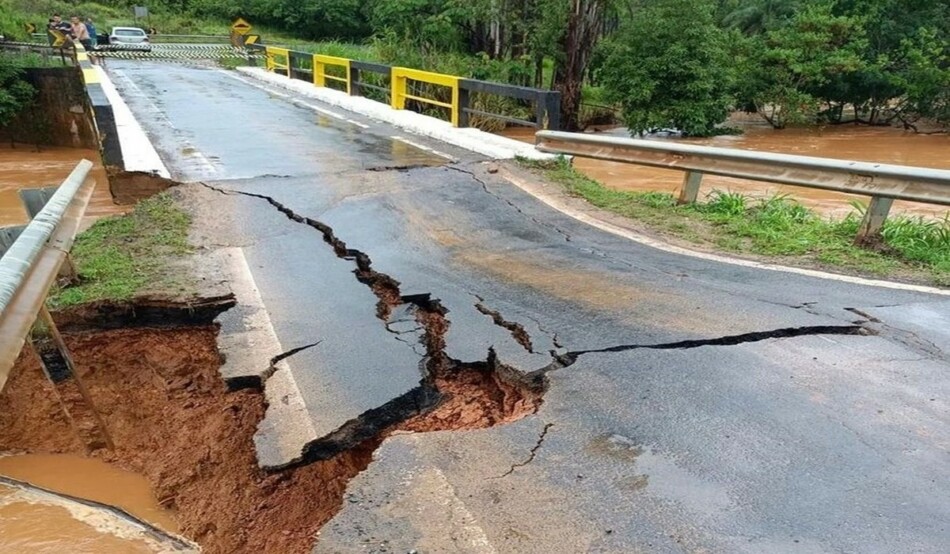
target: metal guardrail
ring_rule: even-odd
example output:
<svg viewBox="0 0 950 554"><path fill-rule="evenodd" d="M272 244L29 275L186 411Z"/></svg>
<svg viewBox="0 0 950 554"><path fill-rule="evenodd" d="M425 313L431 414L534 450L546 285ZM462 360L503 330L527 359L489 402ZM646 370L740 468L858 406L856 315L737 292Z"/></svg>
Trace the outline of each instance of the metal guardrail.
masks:
<svg viewBox="0 0 950 554"><path fill-rule="evenodd" d="M709 174L834 191L872 197L858 233L859 242L878 234L895 199L950 206L950 171L935 169L753 151L682 144L665 141L642 140L548 131L536 133L537 149L544 152L686 171L678 201L682 204L696 201L703 174Z"/></svg>
<svg viewBox="0 0 950 554"><path fill-rule="evenodd" d="M149 35L150 42L154 44L160 44L168 42L175 43L196 41L199 42L217 42L230 43L231 39L230 35L197 35L175 34L168 34L156 33Z"/></svg>
<svg viewBox="0 0 950 554"><path fill-rule="evenodd" d="M28 331L42 309L49 290L67 257L95 184L88 176L93 163L83 159L61 185L43 209L29 224L0 260L0 391L23 345Z"/></svg>
<svg viewBox="0 0 950 554"><path fill-rule="evenodd" d="M560 125L560 92L462 78L456 76L343 58L300 52L278 47L250 44L245 47L250 51L264 51L267 60L265 66L268 71L284 73L290 78L309 81L320 87L338 88L354 96L363 96L366 91L382 92L393 109L404 109L426 105L439 107L448 111L448 118L455 127L469 127L470 116L474 115L542 129L558 129ZM534 121L472 108L473 95L487 94L505 97L533 105ZM366 74L378 74L386 86L366 81ZM337 73L329 73L328 68L337 68Z"/></svg>

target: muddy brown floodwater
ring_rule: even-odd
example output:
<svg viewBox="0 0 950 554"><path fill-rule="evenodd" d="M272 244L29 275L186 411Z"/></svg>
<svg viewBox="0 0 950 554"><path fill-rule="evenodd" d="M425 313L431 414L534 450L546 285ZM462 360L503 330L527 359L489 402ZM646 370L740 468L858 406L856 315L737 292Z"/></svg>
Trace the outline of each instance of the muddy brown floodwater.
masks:
<svg viewBox="0 0 950 554"><path fill-rule="evenodd" d="M162 547L134 528L98 509L60 498L0 484L0 552L72 552L149 553L162 551ZM26 454L0 457L0 475L29 483L51 491L115 506L166 531L176 532L179 526L170 511L163 509L153 497L149 483L144 477L111 466L100 460L73 455Z"/></svg>
<svg viewBox="0 0 950 554"><path fill-rule="evenodd" d="M59 185L83 158L93 161L95 165L91 173L97 184L85 216L91 219L120 212L124 210L113 203L105 173L98 153L93 150L43 146L39 152L34 146L20 145L12 149L9 144L0 145L0 227L25 224L28 220L27 214L18 194L19 190L29 188L40 188Z"/></svg>
<svg viewBox="0 0 950 554"><path fill-rule="evenodd" d="M692 144L790 154L945 169L950 169L950 137L946 134L926 135L907 132L894 128L876 128L845 126L775 130L748 118L733 122L743 130L743 134L699 139L676 139ZM781 185L714 176L705 176L702 183L701 196L715 189L741 192L758 198L776 193L788 194L821 213L840 216L852 211L849 201L857 200L866 204L869 198L807 188ZM675 192L679 190L683 179L682 172L614 162L578 158L574 163L578 170L610 187L623 190ZM909 202L896 202L893 211L940 218L947 212L945 207ZM528 142L533 142L534 129L512 128L502 134ZM629 137L625 129L618 128L600 132L602 136Z"/></svg>

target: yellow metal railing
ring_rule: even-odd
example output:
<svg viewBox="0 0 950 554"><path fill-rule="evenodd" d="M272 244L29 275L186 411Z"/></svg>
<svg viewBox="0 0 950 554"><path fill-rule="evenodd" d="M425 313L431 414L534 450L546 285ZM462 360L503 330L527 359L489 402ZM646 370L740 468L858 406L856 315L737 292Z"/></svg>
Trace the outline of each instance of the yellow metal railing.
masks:
<svg viewBox="0 0 950 554"><path fill-rule="evenodd" d="M460 109L459 100L460 93L459 84L460 78L453 76L400 67L393 67L391 71L391 107L400 110L405 109L407 99L446 108L450 110L452 126L458 126ZM451 90L451 102L444 102L430 98L413 95L408 92L408 84L410 80L446 87Z"/></svg>
<svg viewBox="0 0 950 554"><path fill-rule="evenodd" d="M291 77L290 60L290 53L289 49L272 47L269 46L265 48L266 62L266 69L272 72L276 70L281 70L285 72L288 77Z"/></svg>
<svg viewBox="0 0 950 554"><path fill-rule="evenodd" d="M390 106L394 109L405 110L411 100L413 110L417 104L444 108L453 127L468 126L470 113L510 122L543 128L558 128L559 96L556 92L462 78L457 76L401 67L391 67L383 64L363 62L342 57L292 51L286 48L252 45L248 48L256 52L265 51L267 72L281 72L290 78L308 79L305 75L309 73L313 84L318 87L339 84L342 91L349 95L362 96L364 88L388 93ZM471 109L470 102L472 93L491 94L534 102L535 121ZM362 77L366 73L389 78L388 86L365 81Z"/></svg>
<svg viewBox="0 0 950 554"><path fill-rule="evenodd" d="M346 58L315 54L313 57L313 74L314 84L319 87L327 87L327 80L344 83L347 94L351 94L351 60ZM327 66L344 68L345 72L345 77L336 76L327 73Z"/></svg>

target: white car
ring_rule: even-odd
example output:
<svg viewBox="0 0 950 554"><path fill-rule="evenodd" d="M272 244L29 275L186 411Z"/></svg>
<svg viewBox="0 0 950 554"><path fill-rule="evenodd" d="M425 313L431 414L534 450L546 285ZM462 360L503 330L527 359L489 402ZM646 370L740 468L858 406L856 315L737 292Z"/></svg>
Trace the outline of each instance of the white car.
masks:
<svg viewBox="0 0 950 554"><path fill-rule="evenodd" d="M109 44L119 49L139 50L148 52L151 51L151 47L148 35L143 29L132 27L113 27L109 35Z"/></svg>

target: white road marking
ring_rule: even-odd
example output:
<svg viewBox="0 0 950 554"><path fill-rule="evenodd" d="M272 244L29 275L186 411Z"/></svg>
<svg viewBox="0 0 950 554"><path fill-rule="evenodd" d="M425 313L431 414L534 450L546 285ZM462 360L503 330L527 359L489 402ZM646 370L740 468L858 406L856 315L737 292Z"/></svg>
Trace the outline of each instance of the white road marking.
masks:
<svg viewBox="0 0 950 554"><path fill-rule="evenodd" d="M96 65L95 70L98 75L104 92L112 106L120 147L123 157L124 169L131 171L155 172L162 177L169 178L170 173L142 127L104 69L100 65Z"/></svg>
<svg viewBox="0 0 950 554"><path fill-rule="evenodd" d="M320 107L297 99L293 99L292 102L295 106L304 107L325 115L329 116L342 121L347 121L347 118L343 115L337 112Z"/></svg>
<svg viewBox="0 0 950 554"><path fill-rule="evenodd" d="M394 140L397 140L404 143L419 149L444 158L452 162L458 161L452 156L416 142L412 141L401 136L394 135L390 137Z"/></svg>
<svg viewBox="0 0 950 554"><path fill-rule="evenodd" d="M289 100L293 104L299 107L303 107L351 124L364 129L369 128L369 125L353 120L338 112L308 103L290 95L278 91L271 87L255 81L243 78L225 70L219 70L226 76L250 86L257 88L275 96Z"/></svg>
<svg viewBox="0 0 950 554"><path fill-rule="evenodd" d="M260 374L269 367L271 359L284 351L248 264L243 248L227 248L222 250L227 259L227 269L230 277L229 283L238 303L246 312L243 321L243 331L230 336L223 334L218 338L221 350L228 354L222 371L225 375ZM281 466L299 458L305 445L317 437L299 388L287 359L278 363L274 372L265 383L264 392L268 405L264 418L259 424L254 439L259 466L264 467Z"/></svg>
<svg viewBox="0 0 950 554"><path fill-rule="evenodd" d="M136 97L136 102L140 103L150 112L149 116L160 121L174 131L178 129L167 116L136 83L121 70L114 70L113 72L117 78L121 79L127 95ZM188 140L183 140L179 143L183 146L181 154L197 166L198 175L189 175L188 178L203 179L217 178L219 170L216 165L212 162Z"/></svg>

